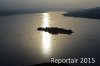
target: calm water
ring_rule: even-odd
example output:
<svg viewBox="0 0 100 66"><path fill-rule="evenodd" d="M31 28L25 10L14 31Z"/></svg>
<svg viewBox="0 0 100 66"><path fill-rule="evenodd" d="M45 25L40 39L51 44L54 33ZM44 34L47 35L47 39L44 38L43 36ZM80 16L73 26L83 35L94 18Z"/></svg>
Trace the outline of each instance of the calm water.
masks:
<svg viewBox="0 0 100 66"><path fill-rule="evenodd" d="M26 65L37 64L39 63L50 62L50 58L81 58L79 57L88 58L96 58L96 64L98 64L100 60L100 52L99 54L100 46L100 20L92 19L81 18L69 17L64 17L62 14L65 12L49 12L45 13L41 13L29 14L24 14L9 16L4 16L0 17L0 66L3 65L7 66ZM54 35L44 32L37 31L38 26L39 27L58 27L67 29L71 29L75 32L71 35L63 35L65 34Z"/></svg>

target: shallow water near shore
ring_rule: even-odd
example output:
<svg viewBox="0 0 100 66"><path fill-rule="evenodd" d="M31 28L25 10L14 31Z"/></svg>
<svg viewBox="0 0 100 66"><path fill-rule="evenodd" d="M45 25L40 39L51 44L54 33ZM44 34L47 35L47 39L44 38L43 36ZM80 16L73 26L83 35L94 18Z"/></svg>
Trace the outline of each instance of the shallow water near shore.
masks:
<svg viewBox="0 0 100 66"><path fill-rule="evenodd" d="M100 36L99 38L100 32L100 20L94 19L81 18L73 17L64 17L62 14L66 12L58 11L53 12L51 11L49 12L44 13L26 14L21 14L10 16L4 16L0 17L0 65L7 66L27 65L43 63L48 62L50 62L50 58L81 58L79 57L86 58L96 58L96 64L99 64L100 59L100 52L99 54L100 46ZM39 27L57 27L66 29L70 29L74 31L74 33L70 35L64 34L54 35L50 34L47 32L43 32L37 31L38 26Z"/></svg>

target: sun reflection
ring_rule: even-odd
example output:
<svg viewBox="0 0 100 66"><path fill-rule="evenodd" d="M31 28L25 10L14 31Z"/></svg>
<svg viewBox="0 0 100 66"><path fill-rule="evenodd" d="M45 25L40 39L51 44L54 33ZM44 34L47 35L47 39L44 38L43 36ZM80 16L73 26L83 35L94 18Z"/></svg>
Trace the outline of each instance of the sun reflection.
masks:
<svg viewBox="0 0 100 66"><path fill-rule="evenodd" d="M49 14L47 13L43 13L43 21L42 19L43 24L42 27L48 27L49 25L49 21L50 23L49 18Z"/></svg>
<svg viewBox="0 0 100 66"><path fill-rule="evenodd" d="M46 33L48 32L43 32L42 35L42 51L44 55L49 56L51 53L51 39L49 38L51 38L50 34ZM50 26L49 22L50 23L49 17L50 18L48 13L43 13L42 18L43 16L42 20L43 24L42 22L42 27L46 27Z"/></svg>

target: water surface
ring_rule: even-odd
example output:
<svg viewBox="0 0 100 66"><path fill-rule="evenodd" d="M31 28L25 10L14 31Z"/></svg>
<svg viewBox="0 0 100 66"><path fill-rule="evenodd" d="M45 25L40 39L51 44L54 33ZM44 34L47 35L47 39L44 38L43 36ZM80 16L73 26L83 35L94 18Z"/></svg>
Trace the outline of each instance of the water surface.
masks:
<svg viewBox="0 0 100 66"><path fill-rule="evenodd" d="M94 19L79 18L71 17L64 17L62 14L65 12L59 12L59 11L57 12L37 13L33 14L24 14L9 16L4 16L0 17L0 65L7 66L26 65L36 64L41 63L50 62L50 58L77 58L81 57L85 58L96 58L97 65L99 63L100 53L99 54L100 42L100 36L99 38L100 33L99 29L100 25L100 20ZM58 27L62 28L69 29L73 30L75 32L71 35L64 34L54 35L50 34L46 32L43 32L37 31L38 26L39 27Z"/></svg>

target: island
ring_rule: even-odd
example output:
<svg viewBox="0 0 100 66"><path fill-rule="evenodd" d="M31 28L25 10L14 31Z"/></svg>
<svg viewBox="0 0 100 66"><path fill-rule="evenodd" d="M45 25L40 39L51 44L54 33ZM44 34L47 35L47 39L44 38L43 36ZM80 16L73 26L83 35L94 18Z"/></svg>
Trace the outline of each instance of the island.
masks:
<svg viewBox="0 0 100 66"><path fill-rule="evenodd" d="M74 33L71 29L67 29L69 30L63 28L53 27L38 27L37 30L40 31L44 31L49 33L52 34L56 35L61 34L65 34L72 35L70 34Z"/></svg>

